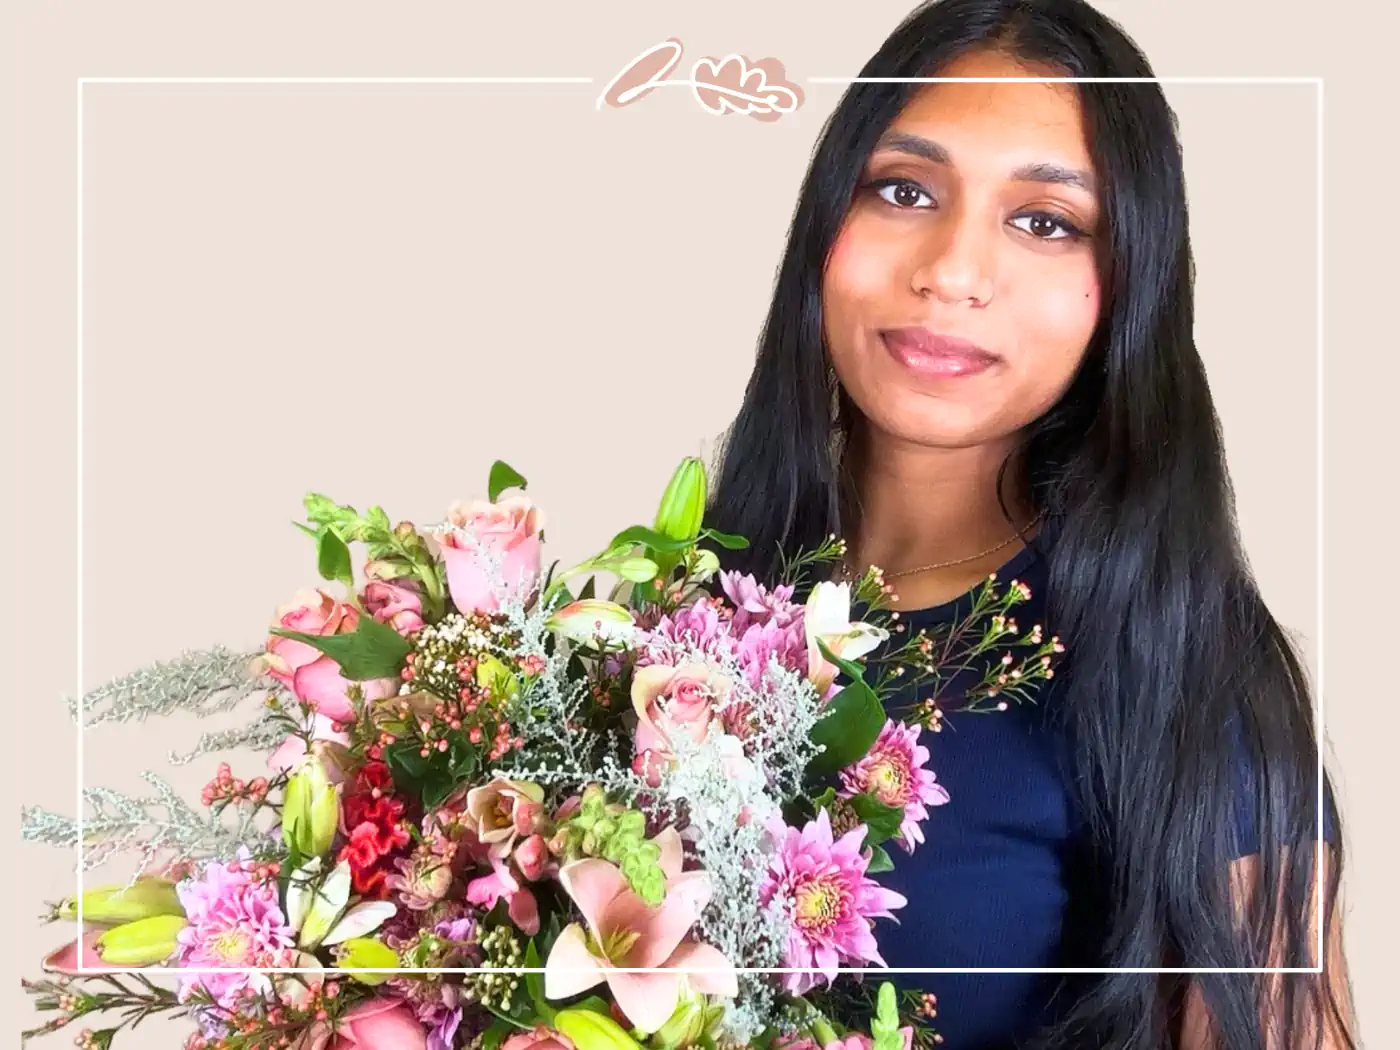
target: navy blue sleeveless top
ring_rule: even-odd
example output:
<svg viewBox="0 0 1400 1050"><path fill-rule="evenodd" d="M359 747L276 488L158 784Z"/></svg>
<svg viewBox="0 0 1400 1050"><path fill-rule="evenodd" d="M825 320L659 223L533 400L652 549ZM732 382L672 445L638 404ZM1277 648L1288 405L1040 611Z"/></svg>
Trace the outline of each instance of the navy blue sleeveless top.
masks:
<svg viewBox="0 0 1400 1050"><path fill-rule="evenodd" d="M1072 651L1057 655L1055 677L1034 684L1033 700L992 713L947 713L941 732L921 731L921 741L930 751L928 766L950 795L949 803L931 808L922 826L925 840L910 856L895 842L886 844L895 868L878 876L879 882L905 895L909 904L895 912L899 922L876 920L874 933L889 968L976 968L1101 967L1099 925L1106 911L1106 893L1087 857L1087 838L1069 787L1069 753L1064 730L1053 721L1072 672ZM933 1027L943 1038L941 1050L1005 1050L1018 1044L1068 1006L1092 976L1029 973L889 973L872 968L864 978L932 992L938 1001ZM1054 534L1046 527L996 571L998 592L1014 579L1028 584L1032 595L1009 610L1021 634L1041 623L1045 639L1060 632L1046 620L1047 556ZM908 633L965 616L972 609L972 590L950 602L901 615ZM1240 856L1255 851L1248 807L1239 807ZM914 695L897 693L887 704L892 715Z"/></svg>

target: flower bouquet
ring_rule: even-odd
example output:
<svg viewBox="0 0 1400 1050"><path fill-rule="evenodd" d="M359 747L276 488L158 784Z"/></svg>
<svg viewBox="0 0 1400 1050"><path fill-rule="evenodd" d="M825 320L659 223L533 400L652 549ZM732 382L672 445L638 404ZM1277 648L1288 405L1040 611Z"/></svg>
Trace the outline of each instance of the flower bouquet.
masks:
<svg viewBox="0 0 1400 1050"><path fill-rule="evenodd" d="M23 837L78 849L83 871L129 849L141 854L132 877L54 904L48 917L80 924L26 987L54 1018L27 1035L52 1031L86 1015L118 1014L115 1026L79 1033L78 1045L100 1048L153 1013L179 1013L192 1021L187 1050L425 1050L675 1050L726 1047L904 1050L937 1042L930 997L864 983L862 969L881 965L879 927L907 903L877 878L893 865L890 848L913 852L931 808L948 802L917 735L942 726L937 690L894 718L886 704L990 654L993 667L962 695L963 709L993 710L1049 674L1058 639L1019 635L1008 609L1027 595L1023 584L984 584L970 617L939 640L922 631L873 659L902 626L877 568L850 584L806 583L809 568L842 555L840 539L783 559L778 580L721 570L719 552L747 542L702 526L707 481L702 462L690 457L673 474L652 525L621 530L599 554L564 570L542 563L543 517L516 471L497 461L484 500L452 505L445 520L425 529L309 494L302 529L314 539L321 585L285 602L256 652L191 652L108 683L73 704L83 725L229 710L254 697L257 711L242 728L205 734L180 763L224 751L261 752L267 767L243 778L222 762L194 808L152 773L153 799L88 788L83 822L35 809L23 813Z"/></svg>

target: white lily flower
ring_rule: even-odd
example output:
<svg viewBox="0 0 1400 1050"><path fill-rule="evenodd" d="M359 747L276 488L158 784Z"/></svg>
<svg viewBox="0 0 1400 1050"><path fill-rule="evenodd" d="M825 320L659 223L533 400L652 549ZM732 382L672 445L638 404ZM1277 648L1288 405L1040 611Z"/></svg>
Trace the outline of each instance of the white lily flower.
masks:
<svg viewBox="0 0 1400 1050"><path fill-rule="evenodd" d="M822 581L815 585L805 604L804 624L809 656L809 678L818 691L824 693L836 676L837 668L823 657L816 643L820 641L834 655L847 660L857 660L873 651L889 637L888 630L863 622L850 622L850 584Z"/></svg>
<svg viewBox="0 0 1400 1050"><path fill-rule="evenodd" d="M287 922L293 933L299 933L310 909L312 900L315 893L315 877L321 872L322 860L319 855L306 861L294 871L287 886L286 897Z"/></svg>
<svg viewBox="0 0 1400 1050"><path fill-rule="evenodd" d="M347 861L341 861L318 887L311 887L312 899L311 906L301 926L298 946L311 951L322 942L344 910L348 902L351 888L351 872Z"/></svg>
<svg viewBox="0 0 1400 1050"><path fill-rule="evenodd" d="M361 937L379 928L383 923L396 914L397 906L389 901L365 901L351 907L340 919L321 941L321 946L332 945L352 938Z"/></svg>

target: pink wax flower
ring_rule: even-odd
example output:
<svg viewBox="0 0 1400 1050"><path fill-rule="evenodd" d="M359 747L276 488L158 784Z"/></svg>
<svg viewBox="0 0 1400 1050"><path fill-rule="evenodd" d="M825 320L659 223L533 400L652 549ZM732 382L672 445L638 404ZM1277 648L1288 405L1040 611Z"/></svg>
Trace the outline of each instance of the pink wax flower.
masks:
<svg viewBox="0 0 1400 1050"><path fill-rule="evenodd" d="M861 850L868 828L862 824L834 841L827 810L823 809L800 830L776 821L772 829L776 850L760 889L760 900L766 904L777 894L793 903L794 914L782 966L819 972L785 973L784 986L795 994L803 994L824 981L831 983L843 961L858 967L870 961L884 966L871 926L875 917L893 917L890 910L907 904L905 896L883 887L865 873L869 862Z"/></svg>
<svg viewBox="0 0 1400 1050"><path fill-rule="evenodd" d="M276 879L260 879L251 872L250 852L243 846L234 862L207 864L199 876L177 883L176 891L189 923L177 933L178 966L192 968L268 967L282 950L293 948L295 937L280 906ZM182 1001L201 987L225 1009L233 1010L246 989L266 995L272 987L265 974L233 971L189 975L183 978L180 991Z"/></svg>
<svg viewBox="0 0 1400 1050"><path fill-rule="evenodd" d="M905 852L912 853L916 844L925 841L919 824L928 817L927 806L939 806L949 802L949 794L943 786L936 783L934 773L924 766L930 756L927 748L918 743L920 727L888 719L868 753L859 761L841 771L840 778L842 786L838 793L843 797L867 792L883 804L904 809L904 816L900 828L900 843Z"/></svg>
<svg viewBox="0 0 1400 1050"><path fill-rule="evenodd" d="M454 503L447 513L448 520L463 531L445 531L439 537L451 598L458 611L464 614L498 611L503 597L532 589L540 572L541 552L540 532L544 524L543 512L525 495L503 498L495 503L477 500L468 504ZM501 561L499 586L493 579L483 552L488 552Z"/></svg>

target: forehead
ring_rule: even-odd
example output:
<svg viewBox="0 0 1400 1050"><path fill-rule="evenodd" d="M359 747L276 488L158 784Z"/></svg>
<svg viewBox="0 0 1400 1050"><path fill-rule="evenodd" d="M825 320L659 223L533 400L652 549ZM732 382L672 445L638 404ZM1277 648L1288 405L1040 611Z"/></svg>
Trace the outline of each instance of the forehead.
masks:
<svg viewBox="0 0 1400 1050"><path fill-rule="evenodd" d="M1092 162L1076 83L990 82L944 82L921 85L888 129L934 140L946 148L956 169L988 168L1008 169L1024 161L1050 161L1092 171ZM965 55L943 66L935 75L957 77L1061 76L1062 72L1042 66L1029 66L1002 54L979 52Z"/></svg>

